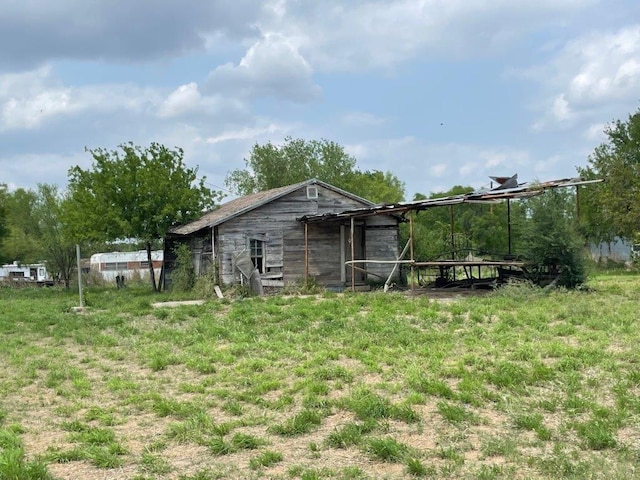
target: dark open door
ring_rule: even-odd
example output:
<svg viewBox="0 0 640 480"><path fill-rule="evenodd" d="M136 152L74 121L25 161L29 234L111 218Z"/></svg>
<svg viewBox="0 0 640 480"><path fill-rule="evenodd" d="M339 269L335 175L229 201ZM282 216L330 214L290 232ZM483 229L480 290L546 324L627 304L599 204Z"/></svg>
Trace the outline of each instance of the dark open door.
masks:
<svg viewBox="0 0 640 480"><path fill-rule="evenodd" d="M364 225L354 225L354 245L353 252L355 261L365 259L365 246ZM347 261L351 260L352 250L350 240L350 226L348 225L343 228L343 246L341 256ZM363 283L366 279L366 273L361 269L366 269L366 264L362 263L356 263L355 275L354 278L356 283ZM352 273L352 268L350 264L344 265L345 271L345 281L348 285L351 283Z"/></svg>

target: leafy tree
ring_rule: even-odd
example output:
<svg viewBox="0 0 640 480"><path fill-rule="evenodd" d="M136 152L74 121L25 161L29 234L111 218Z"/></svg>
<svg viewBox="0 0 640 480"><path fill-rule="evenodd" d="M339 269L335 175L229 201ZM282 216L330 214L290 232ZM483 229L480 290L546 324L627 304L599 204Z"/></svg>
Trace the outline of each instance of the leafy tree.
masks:
<svg viewBox="0 0 640 480"><path fill-rule="evenodd" d="M616 227L615 229L602 206L600 199L601 195L601 189L605 186L602 184L596 184L577 187L577 210L580 212L577 219L579 231L586 241L596 244L613 242L618 233ZM588 167L580 171L581 177L586 180L593 180L597 178L595 173Z"/></svg>
<svg viewBox="0 0 640 480"><path fill-rule="evenodd" d="M528 221L525 227L523 242L524 246L524 253L528 261L533 265L532 272L533 276L550 274L557 276L559 286L573 288L585 282L586 276L584 258L583 241L576 229L575 214L575 198L570 190L562 189L552 189L538 196L525 200Z"/></svg>
<svg viewBox="0 0 640 480"><path fill-rule="evenodd" d="M450 259L452 250L451 241L451 211L449 207L433 207L416 213L414 217L414 254L417 259L424 260L429 260L446 257ZM473 191L472 187L456 185L446 192L435 192L428 196L419 193L414 195L414 201L439 198L467 193ZM468 209L468 205L454 206L454 237L459 245L461 241L468 247L467 243L468 231L464 231L458 221L461 215ZM403 226L404 236L408 237L408 226Z"/></svg>
<svg viewBox="0 0 640 480"><path fill-rule="evenodd" d="M37 200L37 193L31 190L20 188L12 192L6 192L3 203L6 210L6 234L1 241L3 261L19 261L25 263L33 263L43 261L39 233L37 225L34 221L34 215L33 210Z"/></svg>
<svg viewBox="0 0 640 480"><path fill-rule="evenodd" d="M221 196L220 192L211 191L205 185L205 178L197 179L197 168L186 168L182 149L170 149L155 142L145 149L130 143L120 145L119 150L111 151L103 149L88 150L94 159L92 169L83 170L78 165L69 170L69 188L73 207L69 209L68 215L76 237L99 241L133 239L145 242L153 291L157 290L151 257L152 242L163 237L171 226L192 220L200 216L205 209L212 207Z"/></svg>
<svg viewBox="0 0 640 480"><path fill-rule="evenodd" d="M180 292L189 291L193 288L196 280L196 276L192 260L192 253L188 245L184 243L179 243L174 249L174 253L176 257L175 264L175 268L172 274L172 281L171 283L172 289Z"/></svg>
<svg viewBox="0 0 640 480"><path fill-rule="evenodd" d="M372 171L366 171L364 172L356 171L345 180L349 180L341 188L346 190L375 203L396 203L404 200L404 183L400 181L397 177L390 172Z"/></svg>
<svg viewBox="0 0 640 480"><path fill-rule="evenodd" d="M523 257L532 263L533 274L538 281L550 273L558 277L557 284L572 288L584 282L585 275L582 240L576 229L575 200L572 190L553 189L528 200L510 201L512 254ZM500 257L508 252L508 225L507 202L493 204L460 204L453 207L454 220L453 229L455 244L452 252L451 240L451 207L433 207L420 212L416 215L414 223L414 253L417 260L429 260L441 258L451 258L452 253L459 260L470 250L483 257ZM472 192L472 187L455 186L450 191L433 194L428 198L439 198ZM406 224L402 231L405 241L409 237ZM415 200L427 199L424 195L416 195Z"/></svg>
<svg viewBox="0 0 640 480"><path fill-rule="evenodd" d="M3 239L7 234L8 230L7 217L7 211L6 206L8 195L8 189L6 184L0 184L0 263L3 263L9 259L5 259L4 252L2 246Z"/></svg>
<svg viewBox="0 0 640 480"><path fill-rule="evenodd" d="M594 241L611 241L615 235L630 240L640 231L640 109L624 122L618 120L608 126L605 130L607 141L598 146L590 156L587 167L579 170L582 176L588 178L603 178L605 182L581 192L581 216L583 212L583 230Z"/></svg>
<svg viewBox="0 0 640 480"><path fill-rule="evenodd" d="M506 202L494 204L461 204L453 206L454 255L458 258L466 256L470 252L482 256L500 257L508 252L508 218ZM416 214L414 225L414 251L416 259L427 260L442 258L451 258L452 253L451 236L451 207L440 206L427 209ZM521 246L521 233L525 210L521 202L511 201L511 225L512 253L517 254ZM414 200L432 199L465 194L473 191L473 187L456 185L447 191L434 193L427 197L421 194L415 194ZM408 227L404 225L402 232L405 242L408 237Z"/></svg>
<svg viewBox="0 0 640 480"><path fill-rule="evenodd" d="M479 255L490 254L497 255L509 253L509 247L508 230L507 226L508 220L506 203L492 205L473 205L473 211L465 212L464 219L470 225L474 249L477 250ZM516 250L512 247L512 253Z"/></svg>
<svg viewBox="0 0 640 480"><path fill-rule="evenodd" d="M75 244L71 240L65 225L64 210L67 200L65 196L60 194L56 186L45 184L39 184L37 190L18 189L14 192L5 192L4 204L10 213L7 217L8 234L4 239L2 244L5 260L11 261L15 260L26 263L46 262L49 271L56 277L60 278L68 289L70 282L70 277L75 265Z"/></svg>
<svg viewBox="0 0 640 480"><path fill-rule="evenodd" d="M233 170L227 176L225 183L233 192L244 195L301 182L311 178L315 178L375 202L395 202L404 198L404 184L389 172L368 171L362 172L356 168L356 159L345 152L343 147L336 143L328 140L308 140L286 137L283 146L276 146L270 142L264 145L255 144L248 159L245 159L246 168Z"/></svg>
<svg viewBox="0 0 640 480"><path fill-rule="evenodd" d="M72 239L69 231L66 227L65 212L70 206L67 196L59 194L57 187L53 185L39 184L36 199L33 209L33 220L38 232L38 242L40 246L41 256L46 262L52 274L60 278L64 283L67 289L70 285L71 275L75 266L76 258L75 243Z"/></svg>

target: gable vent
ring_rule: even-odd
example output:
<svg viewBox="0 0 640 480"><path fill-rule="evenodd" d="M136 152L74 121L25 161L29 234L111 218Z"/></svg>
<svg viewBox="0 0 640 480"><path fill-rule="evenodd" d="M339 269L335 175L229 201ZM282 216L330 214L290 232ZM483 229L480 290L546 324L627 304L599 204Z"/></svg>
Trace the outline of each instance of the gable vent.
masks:
<svg viewBox="0 0 640 480"><path fill-rule="evenodd" d="M317 199L318 197L318 188L315 186L307 186L307 198L310 199Z"/></svg>

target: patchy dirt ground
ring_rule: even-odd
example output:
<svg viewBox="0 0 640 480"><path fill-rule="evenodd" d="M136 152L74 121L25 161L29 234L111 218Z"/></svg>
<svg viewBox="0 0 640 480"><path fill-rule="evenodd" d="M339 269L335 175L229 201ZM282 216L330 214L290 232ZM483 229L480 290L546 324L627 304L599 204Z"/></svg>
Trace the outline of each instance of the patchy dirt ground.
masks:
<svg viewBox="0 0 640 480"><path fill-rule="evenodd" d="M418 289L403 296L350 295L254 299L151 309L146 299L77 315L61 306L54 320L42 315L32 326L26 320L3 322L5 348L1 350L0 413L7 415L0 427L15 425L28 459L42 458L56 479L208 480L213 479L412 479L411 464L426 478L549 479L598 471L599 478L636 478L640 435L635 421L638 393L635 365L637 297L616 298L616 314L606 326L591 314L604 301L575 294L566 304L551 296L534 307L517 300L500 309L485 302L462 302L465 297L486 295L487 291ZM621 422L614 439L590 449L580 431L606 415ZM347 425L365 427L367 415L376 421L360 438L342 449L328 441ZM281 432L306 410L318 416L297 431ZM271 452L282 457L260 467L258 458ZM517 427L517 422L539 422L543 428ZM368 394L367 405L356 404L362 391ZM624 400L629 411L616 410ZM384 448L374 452L374 439Z"/></svg>
<svg viewBox="0 0 640 480"><path fill-rule="evenodd" d="M67 368L83 370L92 383L88 394L79 396L70 393L71 385L64 384L54 388L47 387L46 375L39 374L29 383L3 399L2 404L10 412L9 421L19 422L24 429L23 440L25 450L30 458L50 456L53 451L67 451L77 448L64 424L78 420L96 428L110 428L126 453L119 458L121 464L112 468L100 468L88 460L56 462L49 461L49 471L58 479L70 480L87 479L120 480L136 478L178 479L195 478L205 470L214 478L244 479L251 478L291 478L291 471L322 471L327 479L356 468L369 478L412 478L402 463L377 461L359 447L337 449L326 446L327 437L344 425L358 421L353 413L335 408L310 433L289 437L275 435L269 431L269 426L284 422L292 416L293 411L246 407L240 417L225 412L223 402L208 395L182 391L181 384L200 381L202 377L181 366L171 366L164 370L155 372L127 359L115 361L102 356L102 351L68 342L63 348L69 358ZM215 424L236 424L231 434L242 433L266 440L266 445L259 450L240 450L224 455L214 455L207 446L192 441L180 442L168 435L172 427L185 419L178 415L160 416L139 397L158 395L177 403L202 405ZM392 420L385 421L385 427L377 436L396 439L422 455L464 441L465 456L475 460L479 457L480 438L499 425L504 419L485 416L485 424L469 428L459 433L464 440L442 436L449 428L438 413L435 400L414 407L422 421L413 424ZM354 359L339 359L335 363L357 374L359 384L377 385L385 381L382 375L370 372ZM251 469L249 462L265 449L282 453L284 459L273 466ZM118 378L128 378L138 387L114 392L109 382ZM88 420L90 411L97 410L111 414L113 424L106 426L102 420ZM166 463L166 471L154 471L154 467L145 464L145 456L156 456ZM331 398L335 400L348 396L354 387L345 386L332 392ZM435 455L428 461L433 468L441 468L447 461ZM278 399L282 392L273 391L264 397ZM42 341L39 346L47 348L47 341ZM498 457L488 462L501 462Z"/></svg>

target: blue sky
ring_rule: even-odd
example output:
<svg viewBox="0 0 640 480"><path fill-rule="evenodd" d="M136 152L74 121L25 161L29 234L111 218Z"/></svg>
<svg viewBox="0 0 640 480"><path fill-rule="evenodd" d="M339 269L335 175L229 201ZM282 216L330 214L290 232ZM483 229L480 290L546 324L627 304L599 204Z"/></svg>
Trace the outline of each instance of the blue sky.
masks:
<svg viewBox="0 0 640 480"><path fill-rule="evenodd" d="M489 175L518 175L521 181L575 177L577 166L584 166L593 148L604 140L603 129L611 120L625 119L640 106L640 2L628 0L352 0L347 2L299 0L98 0L80 3L69 0L2 0L0 23L0 182L15 188L53 182L64 189L70 166L90 167L91 159L84 147L112 149L129 140L143 146L153 142L184 148L186 164L198 167L212 188L223 187L228 171L242 167L254 143L281 143L285 137L334 140L357 159L359 169L390 171L406 184L406 199L460 185L485 186Z"/></svg>

